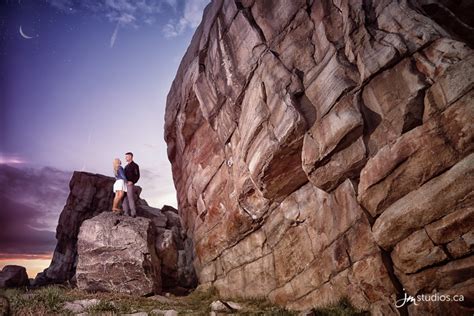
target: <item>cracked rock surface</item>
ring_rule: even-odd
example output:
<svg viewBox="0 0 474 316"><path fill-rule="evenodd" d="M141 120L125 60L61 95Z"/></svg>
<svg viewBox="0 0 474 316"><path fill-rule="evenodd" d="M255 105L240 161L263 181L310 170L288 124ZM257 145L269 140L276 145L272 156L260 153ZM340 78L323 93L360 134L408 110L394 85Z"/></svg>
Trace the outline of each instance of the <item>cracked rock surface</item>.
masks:
<svg viewBox="0 0 474 316"><path fill-rule="evenodd" d="M467 13L474 10L472 1L400 0L363 1L318 1L214 0L206 7L203 18L180 65L168 96L165 117L165 134L178 200L179 215L195 249L193 260L200 284L213 284L225 297L261 297L294 310L305 310L326 305L346 296L355 307L377 315L466 314L473 314L470 304L439 302L413 305L398 311L393 303L406 292L411 295L432 293L463 294L472 301L474 273L473 238L474 140L474 81L473 26Z"/></svg>
<svg viewBox="0 0 474 316"><path fill-rule="evenodd" d="M185 235L177 210L170 206L165 205L161 209L149 206L145 200L140 198L141 188L137 186L135 191L136 197L137 215L136 219L123 216L116 216L110 212L112 205L113 196L112 187L115 179L102 175L75 171L70 182L70 193L66 204L60 216L56 235L57 243L50 266L42 272L38 274L33 284L37 286L54 283L76 283L77 279L76 271L79 259L78 252L78 244L81 244L83 253L87 252L88 260L103 264L102 277L110 277L108 268L114 269L119 266L124 270L123 274L127 276L128 264L131 270L142 269L141 273L146 276L155 274L156 281L159 286L155 286L155 281L149 281L145 291L152 289L158 293L162 290L179 295L185 294L196 287L197 280L192 262L193 254L192 240ZM82 242L79 236L82 225L90 220L94 223L95 230L88 226L88 232L82 235ZM158 260L143 258L141 254L157 254ZM118 285L111 284L110 290L119 289ZM142 252L133 253L135 247L141 248ZM107 257L107 250L116 249L110 253L110 257ZM123 256L117 254L121 248L124 252ZM99 243L100 238L106 238L102 244ZM121 234L113 234L118 228ZM96 223L97 216L103 220ZM114 218L114 223L109 222L109 218ZM139 256L135 260L131 254ZM153 250L151 247L149 243L153 243ZM148 268L156 272L151 273ZM144 246L149 248L146 252ZM113 225L117 219L117 225ZM128 292L126 286L124 292ZM151 267L146 266L151 263Z"/></svg>
<svg viewBox="0 0 474 316"><path fill-rule="evenodd" d="M161 292L161 265L155 249L155 230L151 220L141 217L134 218L127 216L121 216L104 212L99 215L87 220L82 223L78 237L78 261L76 271L77 285L79 289L90 291L101 291L127 293L141 296Z"/></svg>

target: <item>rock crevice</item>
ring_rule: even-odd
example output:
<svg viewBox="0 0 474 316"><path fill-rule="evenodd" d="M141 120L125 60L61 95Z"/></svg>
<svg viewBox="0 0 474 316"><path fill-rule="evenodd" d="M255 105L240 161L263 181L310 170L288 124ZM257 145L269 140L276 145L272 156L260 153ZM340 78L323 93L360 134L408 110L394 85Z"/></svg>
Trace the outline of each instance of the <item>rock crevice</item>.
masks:
<svg viewBox="0 0 474 316"><path fill-rule="evenodd" d="M295 310L303 310L328 305L346 296L355 307L380 315L412 314L421 315L431 312L469 313L473 306L453 303L412 304L403 310L395 309L395 300L405 295L428 294L432 291L473 297L462 277L473 273L472 169L473 141L473 52L459 22L467 23L462 9L473 8L467 1L328 1L220 1L210 3L181 63L168 95L165 119L165 135L178 199L179 213L187 236L194 241L195 251L194 263L200 284L214 285L222 296L260 297ZM440 20L436 10L446 8L459 17L450 26Z"/></svg>

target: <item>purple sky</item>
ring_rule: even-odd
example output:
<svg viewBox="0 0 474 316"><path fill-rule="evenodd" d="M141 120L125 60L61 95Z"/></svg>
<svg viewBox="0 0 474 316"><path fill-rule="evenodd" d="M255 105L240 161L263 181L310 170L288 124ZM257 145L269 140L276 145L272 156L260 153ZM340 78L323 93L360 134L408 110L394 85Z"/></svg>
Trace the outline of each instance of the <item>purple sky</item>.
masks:
<svg viewBox="0 0 474 316"><path fill-rule="evenodd" d="M152 205L160 207L164 204L176 206L175 192L163 137L164 115L166 97L180 61L202 16L207 0L0 0L0 166L0 179L3 187L18 177L27 181L51 181L58 194L13 189L0 196L8 207L0 205L0 215L4 221L13 217L9 213L21 208L24 215L34 213L43 221L16 223L40 231L54 231L67 192L59 188L61 182L68 182L73 169L112 175L111 165L114 157L123 158L124 151L132 151L143 173L138 184L143 187L142 196ZM0 259L8 246L0 243ZM18 181L13 188L30 187ZM14 248L14 236L13 241L8 247ZM7 165L15 168L6 170Z"/></svg>

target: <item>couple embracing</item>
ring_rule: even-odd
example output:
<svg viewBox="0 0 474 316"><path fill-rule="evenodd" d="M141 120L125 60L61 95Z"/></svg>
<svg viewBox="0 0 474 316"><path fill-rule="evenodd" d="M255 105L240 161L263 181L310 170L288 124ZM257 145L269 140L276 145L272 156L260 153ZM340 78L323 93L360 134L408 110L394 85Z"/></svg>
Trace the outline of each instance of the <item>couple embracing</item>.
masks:
<svg viewBox="0 0 474 316"><path fill-rule="evenodd" d="M127 152L125 155L125 159L127 163L124 169L121 165L120 159L116 158L114 160L113 167L116 180L113 186L113 191L115 195L113 202L112 212L118 214L122 213L119 206L122 201L123 210L125 215L129 216L136 217L136 213L134 188L134 184L139 180L140 176L139 166L133 160L133 153Z"/></svg>

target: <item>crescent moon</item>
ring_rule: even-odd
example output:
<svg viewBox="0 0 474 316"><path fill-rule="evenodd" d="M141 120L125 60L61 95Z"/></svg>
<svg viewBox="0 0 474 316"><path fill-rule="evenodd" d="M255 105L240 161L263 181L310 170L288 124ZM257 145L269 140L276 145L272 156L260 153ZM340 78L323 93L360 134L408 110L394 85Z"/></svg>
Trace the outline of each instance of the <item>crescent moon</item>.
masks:
<svg viewBox="0 0 474 316"><path fill-rule="evenodd" d="M23 32L21 24L19 30L21 36L26 39L32 39L33 37L27 35Z"/></svg>

